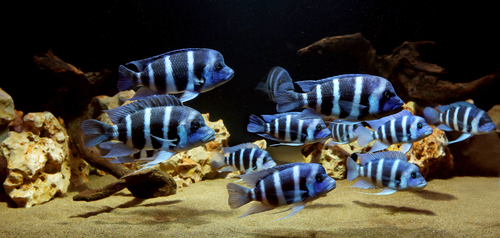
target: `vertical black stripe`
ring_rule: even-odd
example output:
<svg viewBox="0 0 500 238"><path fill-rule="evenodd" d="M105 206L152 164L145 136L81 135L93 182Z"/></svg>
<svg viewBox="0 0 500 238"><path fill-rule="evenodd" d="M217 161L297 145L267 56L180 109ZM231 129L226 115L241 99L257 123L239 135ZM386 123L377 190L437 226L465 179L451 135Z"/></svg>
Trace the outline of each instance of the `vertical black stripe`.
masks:
<svg viewBox="0 0 500 238"><path fill-rule="evenodd" d="M166 93L166 77L165 64L165 60L166 59L162 58L155 61L151 64L151 66L154 72L154 83L156 88L158 92L165 93Z"/></svg>
<svg viewBox="0 0 500 238"><path fill-rule="evenodd" d="M467 122L467 132L471 132L472 130L472 122L475 117L479 114L480 110L473 108L470 112L468 118L466 118ZM481 119L479 123L477 126L479 127L484 125L485 124L481 122Z"/></svg>
<svg viewBox="0 0 500 238"><path fill-rule="evenodd" d="M395 160L389 160L385 159L384 162L382 172L382 185L386 187L389 185L391 174L392 167L394 163Z"/></svg>
<svg viewBox="0 0 500 238"><path fill-rule="evenodd" d="M193 58L194 56L194 74L198 79L203 81L198 85L195 85L195 87L194 91L199 91L201 87L205 84L205 80L203 77L203 72L206 65L205 64L205 58L208 58L210 55L208 51L202 50L204 51L194 51ZM207 64L207 67L214 67L212 66L208 66Z"/></svg>
<svg viewBox="0 0 500 238"><path fill-rule="evenodd" d="M290 129L290 137L291 141L297 141L298 137L298 132L299 120L293 117L291 118Z"/></svg>
<svg viewBox="0 0 500 238"><path fill-rule="evenodd" d="M284 193L284 197L287 203L288 204L294 203L293 202L295 198L295 193L292 192L295 191L294 186L293 171L293 167L287 169L280 172L279 175L281 186ZM300 166L299 168L299 173L300 171Z"/></svg>
<svg viewBox="0 0 500 238"><path fill-rule="evenodd" d="M176 140L177 142L180 141L180 136L179 138L177 128L179 125L180 117L184 114L180 113L176 113L176 107L174 107L171 112L169 116L169 124L167 128L168 128L167 137L168 140Z"/></svg>
<svg viewBox="0 0 500 238"><path fill-rule="evenodd" d="M278 119L278 137L280 140L284 140L285 139L286 129L287 131L286 125L286 121L287 117L282 117Z"/></svg>
<svg viewBox="0 0 500 238"><path fill-rule="evenodd" d="M266 197L270 205L276 206L280 204L279 203L275 189L274 178L273 174L270 175L264 178L265 179L260 182L262 183L263 181L264 185L264 186Z"/></svg>
<svg viewBox="0 0 500 238"><path fill-rule="evenodd" d="M239 170L240 168L241 154L241 150L239 150L237 151L233 153L232 153L234 157L234 167Z"/></svg>
<svg viewBox="0 0 500 238"><path fill-rule="evenodd" d="M467 108L465 107L459 107L458 110L457 120L459 131L461 131L464 129L463 122L467 119L465 118L464 117L467 110ZM473 111L469 112L472 113L472 112Z"/></svg>
<svg viewBox="0 0 500 238"><path fill-rule="evenodd" d="M187 51L184 51L171 55L170 59L172 64L174 82L176 87L177 91L183 91L187 88L188 80L188 68L187 55Z"/></svg>
<svg viewBox="0 0 500 238"><path fill-rule="evenodd" d="M317 99L316 86L315 88L306 94L307 102L307 107L314 109L316 108L317 104Z"/></svg>
<svg viewBox="0 0 500 238"><path fill-rule="evenodd" d="M300 142L305 142L305 140L307 136L308 131L308 127L310 124L311 120L303 120L303 122L301 130L301 135Z"/></svg>
<svg viewBox="0 0 500 238"><path fill-rule="evenodd" d="M321 113L325 115L331 115L333 106L333 84L331 81L328 83L323 83L320 88L321 90L322 100L321 109Z"/></svg>
<svg viewBox="0 0 500 238"><path fill-rule="evenodd" d="M246 170L250 169L250 161L254 159L250 157L252 151L257 149L253 148L249 148L251 149L245 149L243 161L243 166L245 169ZM256 153L257 155L257 150L255 154L254 152L254 158ZM255 164L254 162L253 164Z"/></svg>
<svg viewBox="0 0 500 238"><path fill-rule="evenodd" d="M152 108L151 110L150 125L150 134L160 138L163 138L163 125L165 110L162 106L161 108ZM158 140L153 137L151 137L151 143L154 149L156 149L161 148L162 144L162 142Z"/></svg>
<svg viewBox="0 0 500 238"><path fill-rule="evenodd" d="M125 120L121 120L121 122L117 125L118 133L118 140L122 142L126 143L127 139L127 133L126 122Z"/></svg>
<svg viewBox="0 0 500 238"><path fill-rule="evenodd" d="M402 142L403 140L402 135L403 137L403 130L407 129L405 128L407 127L402 124L403 122L403 118L400 118L396 119L395 123L396 137L398 138L393 138L393 141L395 141L395 143ZM411 124L411 119L409 116L407 119L407 124ZM406 131L409 132L411 131Z"/></svg>
<svg viewBox="0 0 500 238"><path fill-rule="evenodd" d="M370 177L373 184L376 184L377 181L376 176L377 178L377 169L378 163L381 161L379 160L375 160L371 162L366 166L371 166L371 172Z"/></svg>
<svg viewBox="0 0 500 238"><path fill-rule="evenodd" d="M144 130L144 115L145 111L141 110L131 115L131 119L132 123L131 127L132 131L131 136L132 134L132 140L134 147L135 148L139 149L143 149L145 145Z"/></svg>
<svg viewBox="0 0 500 238"><path fill-rule="evenodd" d="M147 66L143 69L145 70L141 72L141 77L142 85L146 86L144 87L149 87L150 83L149 84L150 79L149 74L149 68Z"/></svg>

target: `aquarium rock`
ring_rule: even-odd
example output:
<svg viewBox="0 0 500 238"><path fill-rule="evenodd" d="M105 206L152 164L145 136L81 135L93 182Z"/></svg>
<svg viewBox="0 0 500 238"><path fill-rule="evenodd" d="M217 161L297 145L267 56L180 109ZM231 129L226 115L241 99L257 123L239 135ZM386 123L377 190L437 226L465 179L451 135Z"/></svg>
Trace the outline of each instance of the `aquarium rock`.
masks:
<svg viewBox="0 0 500 238"><path fill-rule="evenodd" d="M46 202L55 197L64 196L67 192L68 187L70 183L71 172L69 164L70 157L70 153L68 145L69 141L69 137L62 123L49 112L42 112L38 113L29 113L24 116L24 131L20 133L13 131L9 132L9 136L1 145L1 150L7 162L7 177L3 185L6 192L17 205L19 207L29 207Z"/></svg>

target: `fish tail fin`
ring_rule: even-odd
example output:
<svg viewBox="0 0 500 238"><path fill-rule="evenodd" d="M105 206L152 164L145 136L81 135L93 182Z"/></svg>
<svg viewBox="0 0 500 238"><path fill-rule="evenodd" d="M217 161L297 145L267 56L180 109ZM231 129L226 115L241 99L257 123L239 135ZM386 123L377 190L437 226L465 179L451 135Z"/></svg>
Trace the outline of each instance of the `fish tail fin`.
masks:
<svg viewBox="0 0 500 238"><path fill-rule="evenodd" d="M374 140L373 133L374 132L365 127L358 127L355 131L355 132L358 136L357 142L359 146L363 146L369 143Z"/></svg>
<svg viewBox="0 0 500 238"><path fill-rule="evenodd" d="M348 157L347 160L347 170L348 168L347 176L347 181L351 181L359 176L359 168L360 166L350 157Z"/></svg>
<svg viewBox="0 0 500 238"><path fill-rule="evenodd" d="M300 94L292 91L279 91L275 93L274 97L276 102L277 102L277 106L276 107L278 112L285 112L290 111L301 106L299 98Z"/></svg>
<svg viewBox="0 0 500 238"><path fill-rule="evenodd" d="M249 119L250 123L247 126L247 131L253 133L261 133L265 132L265 125L266 125L265 121L253 114L251 114Z"/></svg>
<svg viewBox="0 0 500 238"><path fill-rule="evenodd" d="M85 136L84 141L85 147L91 147L101 143L110 139L108 135L106 133L108 129L111 125L92 119L88 119L83 122L81 126L81 130L84 132Z"/></svg>
<svg viewBox="0 0 500 238"><path fill-rule="evenodd" d="M118 70L119 76L118 82L117 85L119 91L123 91L128 90L133 88L138 85L137 84L138 78L135 72L129 69L122 65L120 65Z"/></svg>
<svg viewBox="0 0 500 238"><path fill-rule="evenodd" d="M222 167L226 165L224 161L224 155L219 152L220 151L214 150L211 155L211 166L213 169L217 169Z"/></svg>
<svg viewBox="0 0 500 238"><path fill-rule="evenodd" d="M249 196L247 195L250 191L250 189L245 187L243 187L233 183L229 183L227 186L228 191L229 195L228 202L231 208L233 209L238 208L250 202L251 201Z"/></svg>
<svg viewBox="0 0 500 238"><path fill-rule="evenodd" d="M423 112L425 120L429 124L435 125L439 123L439 112L436 110L430 107L426 107Z"/></svg>

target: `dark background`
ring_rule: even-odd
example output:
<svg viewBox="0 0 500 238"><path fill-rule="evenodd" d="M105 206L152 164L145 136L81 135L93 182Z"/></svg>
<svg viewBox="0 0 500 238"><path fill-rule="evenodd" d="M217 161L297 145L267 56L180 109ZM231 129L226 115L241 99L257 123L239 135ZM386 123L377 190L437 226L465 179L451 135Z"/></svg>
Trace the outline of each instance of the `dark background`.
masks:
<svg viewBox="0 0 500 238"><path fill-rule="evenodd" d="M176 1L116 1L106 0L101 1L68 1L16 3L14 7L4 9L15 13L8 20L5 37L14 41L5 47L15 52L14 60L3 69L13 75L1 80L0 86L14 98L17 110L30 111L42 111L46 90L35 85L49 84L51 79L41 76L33 61L33 55L52 49L55 55L85 72L98 71L104 67L116 73L110 79L117 81L116 71L119 65L177 49L192 47L203 47L215 49L222 53L228 66L235 70L235 76L230 82L185 103L203 113L209 112L212 121L223 119L231 134L230 145L256 140L261 138L245 131L249 114L276 114L275 105L267 100L267 96L253 90L257 84L273 66L281 66L288 70L293 80L317 79L344 73L362 73L357 65L342 58L333 58L335 67L318 66L297 57L297 50L325 37L348 34L359 32L372 43L378 54L390 54L393 49L406 41L432 40L438 44L423 56L426 61L440 65L448 70L449 78L455 81L471 81L489 73L499 67L498 7L496 3L436 1L355 1L347 0L265 1L261 0L245 1L232 0ZM108 95L112 95L118 91L114 87ZM91 96L101 89L93 89Z"/></svg>

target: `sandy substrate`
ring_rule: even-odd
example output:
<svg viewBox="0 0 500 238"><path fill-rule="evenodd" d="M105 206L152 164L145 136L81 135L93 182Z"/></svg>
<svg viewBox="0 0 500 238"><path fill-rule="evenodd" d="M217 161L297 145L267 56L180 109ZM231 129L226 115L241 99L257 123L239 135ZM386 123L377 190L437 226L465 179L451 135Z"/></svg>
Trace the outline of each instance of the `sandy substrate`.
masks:
<svg viewBox="0 0 500 238"><path fill-rule="evenodd" d="M222 179L206 180L178 190L177 194L170 196L144 200L135 198L126 189L106 199L93 202L75 202L71 198L83 189L101 187L116 179L111 176L91 176L88 184L70 192L65 198L57 198L45 204L27 208L11 208L4 194L0 194L0 237L195 237L500 237L500 186L498 177L457 177L445 180L431 180L425 189L417 192L400 192L385 196L372 196L358 193L368 191L350 187L355 181L348 182L344 180L337 181L337 188L327 195L307 205L302 211L287 219L271 222L287 215L288 212L274 214L287 208L283 208L238 219L251 205L246 205L238 209L230 209L227 202L228 195L226 185L237 179Z"/></svg>

